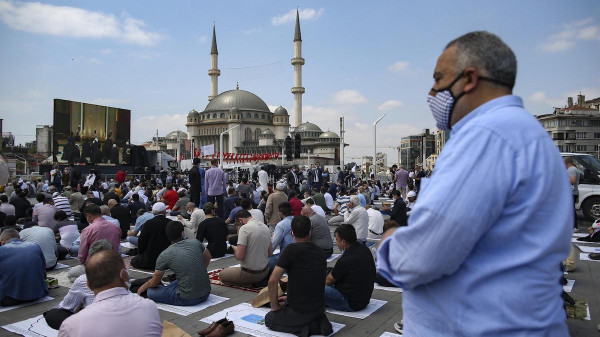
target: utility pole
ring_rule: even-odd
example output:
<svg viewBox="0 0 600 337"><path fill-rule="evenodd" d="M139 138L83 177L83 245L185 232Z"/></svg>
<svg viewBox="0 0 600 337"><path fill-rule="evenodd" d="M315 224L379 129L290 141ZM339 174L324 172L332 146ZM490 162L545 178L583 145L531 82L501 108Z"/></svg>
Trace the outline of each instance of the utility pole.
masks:
<svg viewBox="0 0 600 337"><path fill-rule="evenodd" d="M341 116L340 119L340 138L341 142L340 147L340 166L344 171L344 151L345 147L344 134L345 133L344 128L344 116Z"/></svg>

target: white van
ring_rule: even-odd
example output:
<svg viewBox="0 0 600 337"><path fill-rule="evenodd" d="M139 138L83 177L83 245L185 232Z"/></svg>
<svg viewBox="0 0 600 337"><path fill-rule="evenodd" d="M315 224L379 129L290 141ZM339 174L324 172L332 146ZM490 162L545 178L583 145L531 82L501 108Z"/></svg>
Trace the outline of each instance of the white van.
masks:
<svg viewBox="0 0 600 337"><path fill-rule="evenodd" d="M581 209L585 217L592 221L600 218L600 160L592 155L580 153L561 153L562 157L572 157L575 165L579 171L580 177L578 188L579 192L579 199L575 209Z"/></svg>

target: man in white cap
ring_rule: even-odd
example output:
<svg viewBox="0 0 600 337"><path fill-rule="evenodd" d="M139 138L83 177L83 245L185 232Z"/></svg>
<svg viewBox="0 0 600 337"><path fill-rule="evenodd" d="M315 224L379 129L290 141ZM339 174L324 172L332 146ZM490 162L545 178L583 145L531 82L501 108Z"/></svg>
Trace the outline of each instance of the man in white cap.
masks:
<svg viewBox="0 0 600 337"><path fill-rule="evenodd" d="M285 183L277 183L275 192L269 195L266 202L265 217L267 221L267 225L269 226L271 233L274 231L275 227L282 219L279 214L279 205L284 202L288 201L286 194L282 192L285 188Z"/></svg>
<svg viewBox="0 0 600 337"><path fill-rule="evenodd" d="M417 195L415 191L410 191L407 193L406 204L406 212L409 216L412 209L413 208L414 208L416 200Z"/></svg>
<svg viewBox="0 0 600 337"><path fill-rule="evenodd" d="M145 223L138 240L138 255L132 258L131 263L131 267L142 269L154 270L158 256L171 244L166 234L166 225L171 221L165 217L166 211L166 206L163 202L158 202L153 205L152 211L156 215Z"/></svg>

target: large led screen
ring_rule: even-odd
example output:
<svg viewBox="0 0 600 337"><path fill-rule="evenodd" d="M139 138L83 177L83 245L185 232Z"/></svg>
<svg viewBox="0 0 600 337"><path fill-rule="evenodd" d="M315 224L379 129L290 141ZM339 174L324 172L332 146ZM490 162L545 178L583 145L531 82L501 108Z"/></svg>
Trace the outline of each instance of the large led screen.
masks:
<svg viewBox="0 0 600 337"><path fill-rule="evenodd" d="M53 152L53 161L61 163L69 163L99 165L118 165L127 164L128 152L130 141L131 112L130 110L60 99L54 99Z"/></svg>

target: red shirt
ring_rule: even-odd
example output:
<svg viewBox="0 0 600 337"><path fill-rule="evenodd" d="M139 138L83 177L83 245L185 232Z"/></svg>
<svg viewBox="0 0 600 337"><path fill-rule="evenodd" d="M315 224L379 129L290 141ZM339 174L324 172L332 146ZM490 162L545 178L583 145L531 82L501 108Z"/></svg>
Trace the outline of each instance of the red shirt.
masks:
<svg viewBox="0 0 600 337"><path fill-rule="evenodd" d="M116 181L120 184L124 182L126 178L126 173L124 171L120 170L119 170L116 175Z"/></svg>
<svg viewBox="0 0 600 337"><path fill-rule="evenodd" d="M167 208L168 208L172 210L179 199L178 192L172 189L164 193L163 198L164 202L165 200L167 204Z"/></svg>
<svg viewBox="0 0 600 337"><path fill-rule="evenodd" d="M304 206L301 200L300 200L296 197L294 197L289 200L289 202L292 207L292 214L293 216L297 216L301 214L301 210L303 207Z"/></svg>

